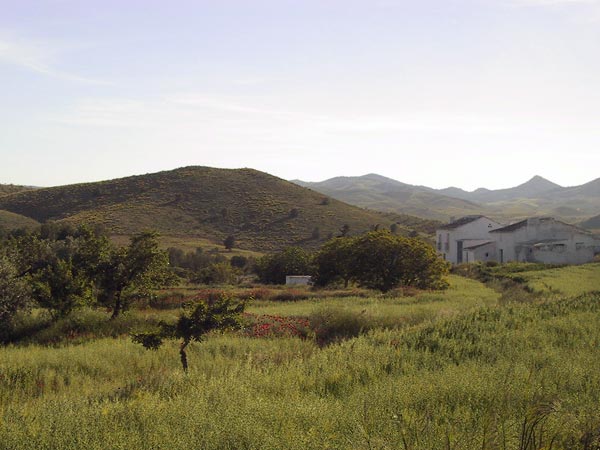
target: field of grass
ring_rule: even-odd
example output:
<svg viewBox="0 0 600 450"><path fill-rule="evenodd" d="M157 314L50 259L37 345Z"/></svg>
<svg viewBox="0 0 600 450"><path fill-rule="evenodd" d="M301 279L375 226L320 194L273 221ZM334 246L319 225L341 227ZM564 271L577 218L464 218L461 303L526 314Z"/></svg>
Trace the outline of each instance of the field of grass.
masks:
<svg viewBox="0 0 600 450"><path fill-rule="evenodd" d="M550 293L556 293L562 295L573 296L595 290L600 292L600 263L593 263L577 266L570 266L544 270L539 270L520 272L512 276L523 280L530 288L537 292Z"/></svg>
<svg viewBox="0 0 600 450"><path fill-rule="evenodd" d="M147 351L124 336L78 341L79 345L10 345L0 349L0 449L413 449L571 449L592 450L600 446L600 293L557 299L499 305L497 293L478 282L452 276L451 289L443 293L421 293L408 297L336 298L280 303L269 301L255 302L248 311L256 314L299 315L334 319L347 313L367 326L356 337L325 346L311 339L287 338L253 338L244 333L216 334L190 347L190 373L181 372L176 342L171 341L158 351ZM177 312L132 311L129 320L154 322Z"/></svg>

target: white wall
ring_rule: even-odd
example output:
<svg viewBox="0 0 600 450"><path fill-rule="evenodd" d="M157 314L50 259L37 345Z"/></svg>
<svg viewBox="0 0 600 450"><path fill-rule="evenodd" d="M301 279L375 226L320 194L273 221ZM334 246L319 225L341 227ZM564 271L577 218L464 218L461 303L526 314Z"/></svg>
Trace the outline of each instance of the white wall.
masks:
<svg viewBox="0 0 600 450"><path fill-rule="evenodd" d="M595 240L592 236L578 230L574 227L557 221L553 219L528 219L527 225L512 232L502 232L490 233L497 241L498 262L520 261L538 262L562 264L580 264L593 260ZM531 248L531 244L546 240L554 240L559 241L553 246ZM501 251L503 251L503 260L501 261Z"/></svg>
<svg viewBox="0 0 600 450"><path fill-rule="evenodd" d="M503 225L490 219L485 217L481 217L471 222L454 229L448 230L440 229L436 231L436 248L439 255L446 255L446 260L454 263L458 263L457 243L459 240L468 239L474 240L479 239L492 239L488 231L502 227Z"/></svg>

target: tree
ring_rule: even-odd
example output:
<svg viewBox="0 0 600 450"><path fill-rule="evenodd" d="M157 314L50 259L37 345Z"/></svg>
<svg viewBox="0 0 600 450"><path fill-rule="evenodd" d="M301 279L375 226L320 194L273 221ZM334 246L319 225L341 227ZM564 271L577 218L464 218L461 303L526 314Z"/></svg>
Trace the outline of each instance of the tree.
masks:
<svg viewBox="0 0 600 450"><path fill-rule="evenodd" d="M396 236L387 231L374 231L352 238L336 238L326 243L317 254L315 258L316 271L315 284L326 285L341 279L346 282L353 281L360 285L385 292L398 286L412 286L423 289L440 289L448 286L443 277L448 271L448 264L439 258L432 246L422 240Z"/></svg>
<svg viewBox="0 0 600 450"><path fill-rule="evenodd" d="M218 262L210 265L200 270L194 274L190 281L194 283L207 284L232 284L236 282L237 278L237 273L230 263L226 262Z"/></svg>
<svg viewBox="0 0 600 450"><path fill-rule="evenodd" d="M31 285L32 297L42 307L48 309L55 319L70 314L73 309L93 300L95 293L94 278L98 271L101 260L107 253L110 246L108 239L89 227L81 226L76 229L71 226L51 223L44 224L39 235L31 234L13 239L9 243L10 249L19 268L19 272Z"/></svg>
<svg viewBox="0 0 600 450"><path fill-rule="evenodd" d="M352 257L355 263L351 269L352 279L362 286L380 290L384 292L401 285L406 286L412 286L423 289L439 289L448 286L442 277L448 272L448 264L439 258L431 245L418 239L407 238L393 235L386 231L374 231L353 239L352 246Z"/></svg>
<svg viewBox="0 0 600 450"><path fill-rule="evenodd" d="M15 316L19 311L27 308L30 302L30 294L28 286L23 279L18 276L17 270L13 263L4 255L0 255L0 340L4 340L11 329L13 320Z"/></svg>
<svg viewBox="0 0 600 450"><path fill-rule="evenodd" d="M235 237L232 235L228 235L230 236L227 236L223 243L226 249L230 251L231 251L235 244Z"/></svg>
<svg viewBox="0 0 600 450"><path fill-rule="evenodd" d="M286 275L304 275L312 273L312 263L310 255L305 251L298 247L289 247L283 251L275 254L265 255L258 260L256 264L256 271L261 282L272 284L285 284L286 279Z"/></svg>
<svg viewBox="0 0 600 450"><path fill-rule="evenodd" d="M71 260L57 258L51 262L45 267L31 275L33 297L40 306L49 310L55 319L69 315L75 308L90 302L92 297L92 286L90 280L84 275L83 270L79 270L74 267Z"/></svg>
<svg viewBox="0 0 600 450"><path fill-rule="evenodd" d="M231 257L230 261L230 265L235 268L239 269L243 269L247 266L248 262L248 258L244 256L238 255L236 255Z"/></svg>
<svg viewBox="0 0 600 450"><path fill-rule="evenodd" d="M136 295L148 295L150 290L171 284L173 280L173 275L169 268L167 252L159 249L156 232L142 232L132 237L129 246L112 250L106 259L99 265L98 281L101 292L99 298L100 302L113 310L111 319L118 317L122 311L126 310L130 299Z"/></svg>
<svg viewBox="0 0 600 450"><path fill-rule="evenodd" d="M344 224L340 229L340 236L338 237L346 237L348 234L350 230L350 228L348 224Z"/></svg>
<svg viewBox="0 0 600 450"><path fill-rule="evenodd" d="M338 281L343 281L346 288L352 276L352 266L353 262L352 245L353 240L349 238L343 238L339 237L330 240L323 245L314 257L315 270L315 274L313 278L314 283L319 286L323 286L334 283Z"/></svg>
<svg viewBox="0 0 600 450"><path fill-rule="evenodd" d="M231 297L223 296L221 298L211 303L204 301L186 306L175 324L171 325L161 322L158 331L134 334L132 338L134 342L142 344L147 349L157 349L162 345L165 338L174 338L181 339L179 350L181 363L185 373L188 369L188 360L186 350L191 341L202 341L207 333L217 330L239 329L242 324L242 314L245 308L245 302L237 301Z"/></svg>

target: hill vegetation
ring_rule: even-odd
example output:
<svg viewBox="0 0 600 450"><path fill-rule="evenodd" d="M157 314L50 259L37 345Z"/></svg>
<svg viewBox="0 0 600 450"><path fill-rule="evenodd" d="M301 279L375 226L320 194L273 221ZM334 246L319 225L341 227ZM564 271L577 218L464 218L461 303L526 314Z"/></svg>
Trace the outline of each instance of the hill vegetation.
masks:
<svg viewBox="0 0 600 450"><path fill-rule="evenodd" d="M41 224L35 220L28 217L13 213L13 212L2 210L0 210L0 230L4 230L8 231L23 228L28 229L32 229L37 227Z"/></svg>
<svg viewBox="0 0 600 450"><path fill-rule="evenodd" d="M505 189L493 190L482 188L470 192L454 187L440 189L411 185L374 174L370 174L359 177L339 177L315 183L309 183L296 180L297 183L348 203L378 210L409 214L446 221L453 217L475 214L483 214L501 220L512 220L532 216L546 215L556 217L571 223L576 223L595 215L600 211L600 178L580 186L564 187L538 176L516 187Z"/></svg>
<svg viewBox="0 0 600 450"><path fill-rule="evenodd" d="M202 167L188 167L175 170L100 182L40 189L0 197L0 208L25 216L40 222L59 221L75 224L85 223L102 225L113 235L131 235L145 229L153 229L168 237L184 237L190 240L199 239L221 244L228 236L235 236L236 247L252 250L265 251L277 250L293 244L314 249L330 237L338 234L344 225L348 225L350 234L358 234L377 227L388 228L395 222L398 234L408 234L410 230L431 232L436 224L412 217L384 214L355 207L262 172L250 169L231 170Z"/></svg>
<svg viewBox="0 0 600 450"><path fill-rule="evenodd" d="M1 196L18 192L30 190L34 189L36 188L31 187L18 185L8 184L0 184L0 196Z"/></svg>

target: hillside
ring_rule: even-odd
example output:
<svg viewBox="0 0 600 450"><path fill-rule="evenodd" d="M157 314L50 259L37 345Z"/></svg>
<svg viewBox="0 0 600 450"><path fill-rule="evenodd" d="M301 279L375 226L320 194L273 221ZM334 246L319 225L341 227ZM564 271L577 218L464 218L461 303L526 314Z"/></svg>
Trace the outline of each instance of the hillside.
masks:
<svg viewBox="0 0 600 450"><path fill-rule="evenodd" d="M457 216L480 213L483 208L479 205L468 200L459 199L438 193L428 188L407 184L375 174L369 174L361 177L338 177L320 182L305 182L298 180L293 181L298 184L307 187L345 202L362 207L383 211L407 214L432 219L446 221L452 216Z"/></svg>
<svg viewBox="0 0 600 450"><path fill-rule="evenodd" d="M0 210L0 230L11 230L23 228L30 229L37 227L39 223L33 219L11 212L3 210Z"/></svg>
<svg viewBox="0 0 600 450"><path fill-rule="evenodd" d="M180 169L107 181L41 189L0 197L0 208L43 222L47 220L103 224L112 234L127 235L145 229L156 229L164 235L203 239L220 244L227 235L234 235L238 246L249 250L270 251L294 244L314 249L329 236L337 234L344 223L350 226L350 234L363 232L378 224L387 228L396 219L391 216L354 207L276 177L251 169L218 169L202 167L187 167ZM420 220L412 217L411 229L418 228ZM409 228L400 226L399 232L408 233ZM399 217L398 222L405 223L407 217Z"/></svg>
<svg viewBox="0 0 600 450"><path fill-rule="evenodd" d="M0 184L0 196L1 196L18 192L31 190L36 188L25 186L16 185L10 184Z"/></svg>
<svg viewBox="0 0 600 450"><path fill-rule="evenodd" d="M599 215L592 217L587 220L580 223L580 226L592 230L600 230L600 213Z"/></svg>
<svg viewBox="0 0 600 450"><path fill-rule="evenodd" d="M432 219L443 220L470 214L484 214L502 220L512 220L525 217L543 215L553 216L569 222L578 222L600 213L600 178L580 186L563 187L539 176L535 176L527 182L512 188L493 190L482 188L470 192L454 187L435 189L424 186L415 186L377 175L370 174L358 177L338 177L323 181L310 183L294 180L295 183L306 186L351 204L378 210L409 214Z"/></svg>

